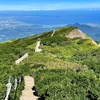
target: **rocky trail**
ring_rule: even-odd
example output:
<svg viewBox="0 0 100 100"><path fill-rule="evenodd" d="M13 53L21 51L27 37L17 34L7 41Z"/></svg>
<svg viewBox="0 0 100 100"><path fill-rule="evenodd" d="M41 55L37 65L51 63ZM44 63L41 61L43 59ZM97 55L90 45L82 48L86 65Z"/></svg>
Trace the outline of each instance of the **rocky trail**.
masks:
<svg viewBox="0 0 100 100"><path fill-rule="evenodd" d="M35 91L32 89L34 86L34 79L30 76L26 76L24 77L25 85L24 90L22 92L22 96L21 94L20 100L38 100L38 97L34 95Z"/></svg>

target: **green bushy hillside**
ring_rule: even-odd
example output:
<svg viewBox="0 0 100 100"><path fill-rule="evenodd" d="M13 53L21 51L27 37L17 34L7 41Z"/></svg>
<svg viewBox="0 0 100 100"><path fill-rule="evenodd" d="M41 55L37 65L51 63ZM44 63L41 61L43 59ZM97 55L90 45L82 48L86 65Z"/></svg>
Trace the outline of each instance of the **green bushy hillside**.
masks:
<svg viewBox="0 0 100 100"><path fill-rule="evenodd" d="M2 100L5 96L6 90L6 86L9 76L11 76L11 81L14 87L14 81L15 75L19 80L20 76L30 75L34 77L35 79L35 85L38 96L42 98L44 100L100 100L100 76L99 72L100 68L100 58L99 56L100 52L100 48L98 44L94 41L87 35L86 34L86 39L81 38L69 38L65 36L67 35L75 29L79 29L77 27L69 26L71 27L67 27L56 29L54 34L51 36L53 32L54 31L47 32L40 34L21 39L10 41L3 43L0 44L0 100ZM20 95L23 88L23 81L16 91L12 88L12 90L10 95L10 99L13 100L19 100ZM29 57L28 58L24 60L18 65L15 64L15 60L16 60L28 52L29 53ZM35 52L36 41L40 38L41 42L41 46L40 47L42 50L42 52Z"/></svg>

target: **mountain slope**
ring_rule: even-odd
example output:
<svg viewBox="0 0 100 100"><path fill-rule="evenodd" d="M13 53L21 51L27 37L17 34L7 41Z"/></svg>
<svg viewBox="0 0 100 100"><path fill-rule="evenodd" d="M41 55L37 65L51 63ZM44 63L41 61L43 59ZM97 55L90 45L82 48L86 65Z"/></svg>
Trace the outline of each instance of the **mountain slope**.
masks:
<svg viewBox="0 0 100 100"><path fill-rule="evenodd" d="M51 26L40 25L28 24L24 22L17 21L11 18L4 20L0 20L0 42L8 41L8 40L21 38L33 35L33 34L37 34L47 31L49 31L56 28L57 26L54 27L54 26L49 27Z"/></svg>
<svg viewBox="0 0 100 100"><path fill-rule="evenodd" d="M79 29L75 29L73 30L67 35L65 36L71 38L73 39L74 38L79 38L86 39L86 35L80 30Z"/></svg>
<svg viewBox="0 0 100 100"><path fill-rule="evenodd" d="M56 29L51 31L21 39L10 41L3 43L0 44L0 51L1 55L0 60L0 81L1 79L0 86L0 95L0 99L2 99L6 90L5 83L6 85L9 76L13 77L11 81L14 85L14 79L15 75L19 80L19 76L30 75L35 78L35 85L36 87L37 95L43 99L44 97L45 99L46 100L76 100L99 100L100 98L100 90L99 86L100 82L100 76L99 72L100 68L100 62L99 64L100 59L99 54L100 56L100 49L99 45L88 36L87 35L82 33L77 27L69 26L71 27L65 27ZM16 60L21 57L27 52L29 53L29 57L28 58L24 60L18 65L15 64L15 60ZM35 52L35 47L38 40L41 40L40 44L41 44L39 48L41 48L43 52ZM18 99L19 98L21 94L21 90L23 89L23 84L20 84L22 85L18 87L16 98ZM15 98L15 93L13 87L10 96L12 100ZM72 35L74 34L75 38L70 38L65 36ZM78 33L82 34L81 36L76 34L80 34ZM82 38L84 36L87 38Z"/></svg>
<svg viewBox="0 0 100 100"><path fill-rule="evenodd" d="M100 41L100 28L98 24L98 26L93 24L94 25L90 24L84 24L74 23L76 24L71 24L72 26L76 26L77 27L90 36L95 40ZM69 26L70 26L70 25L69 24ZM95 26L95 27L94 28L94 26Z"/></svg>

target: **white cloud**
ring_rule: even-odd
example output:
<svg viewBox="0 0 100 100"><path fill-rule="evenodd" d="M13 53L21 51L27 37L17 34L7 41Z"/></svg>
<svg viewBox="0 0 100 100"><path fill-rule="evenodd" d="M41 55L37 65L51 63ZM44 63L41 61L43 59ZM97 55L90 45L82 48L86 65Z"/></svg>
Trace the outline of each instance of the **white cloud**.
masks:
<svg viewBox="0 0 100 100"><path fill-rule="evenodd" d="M43 3L45 2L39 3L34 3L28 4L30 3L26 4L20 5L15 4L17 5L0 5L0 10L22 10L26 9L31 10L29 9L38 10L44 10L42 9L47 10L51 10L56 9L54 10L59 9L99 9L100 7L100 2L95 3L97 2L90 2L92 3L86 2L88 3L84 2L86 3L82 2L83 3L79 2L70 2L64 1L66 2L62 2L58 3L59 2L51 3Z"/></svg>

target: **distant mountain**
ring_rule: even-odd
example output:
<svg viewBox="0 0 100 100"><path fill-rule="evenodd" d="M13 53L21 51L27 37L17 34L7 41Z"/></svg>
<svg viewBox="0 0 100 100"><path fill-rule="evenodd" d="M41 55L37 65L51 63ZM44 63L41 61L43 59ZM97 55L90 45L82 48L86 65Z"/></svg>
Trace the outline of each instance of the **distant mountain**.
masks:
<svg viewBox="0 0 100 100"><path fill-rule="evenodd" d="M32 36L32 35L41 33L50 31L55 29L61 27L60 25L53 25L55 26L51 25L52 26L46 25L38 25L30 24L23 22L18 21L13 19L8 19L4 20L0 20L0 42L1 42L14 39L23 38L28 36ZM80 29L85 33L87 34L95 40L98 41L100 41L100 25L98 24L84 24L74 23L76 24L71 24L66 26L76 26Z"/></svg>
<svg viewBox="0 0 100 100"><path fill-rule="evenodd" d="M77 23L68 25L69 27L71 25L76 26L80 29L85 33L87 34L95 40L98 41L100 41L100 25L98 24L82 24Z"/></svg>
<svg viewBox="0 0 100 100"><path fill-rule="evenodd" d="M49 31L53 29L57 28L57 26L51 26L39 25L29 24L22 22L11 19L8 19L4 20L0 20L0 42L1 42L13 39L22 38L36 34L38 34L44 32Z"/></svg>

